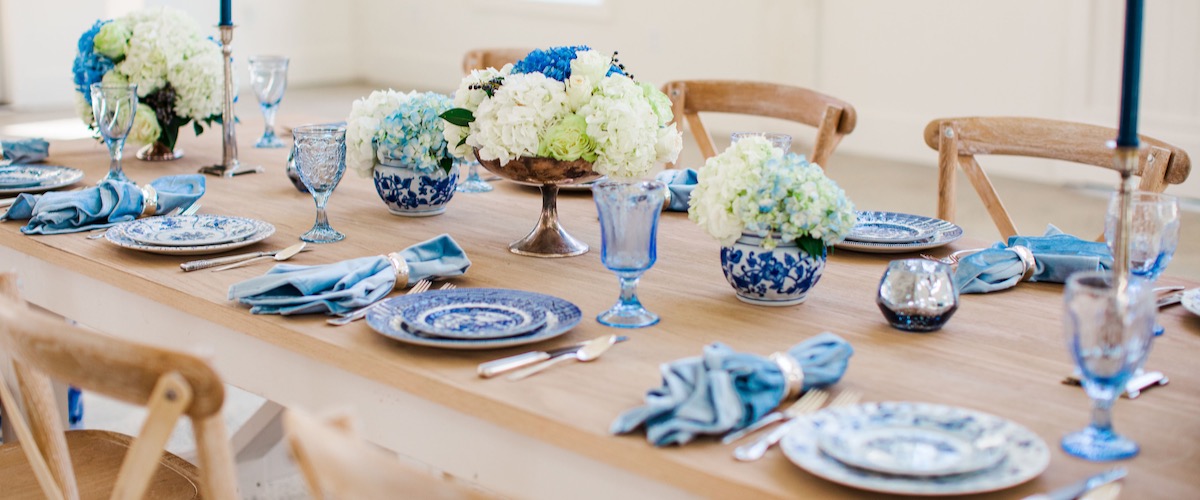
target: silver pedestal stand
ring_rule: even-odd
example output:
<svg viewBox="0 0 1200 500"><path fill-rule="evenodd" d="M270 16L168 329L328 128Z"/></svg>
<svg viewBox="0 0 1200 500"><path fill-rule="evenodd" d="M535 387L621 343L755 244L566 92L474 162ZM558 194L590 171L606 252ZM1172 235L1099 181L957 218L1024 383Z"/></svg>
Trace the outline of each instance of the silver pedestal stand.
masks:
<svg viewBox="0 0 1200 500"><path fill-rule="evenodd" d="M199 172L206 174L229 178L237 175L264 172L262 166L250 166L241 164L238 159L235 126L236 119L233 108L234 96L232 64L231 58L232 52L231 42L235 25L219 25L224 61L224 102L222 118L223 144L223 158L221 164L202 167Z"/></svg>

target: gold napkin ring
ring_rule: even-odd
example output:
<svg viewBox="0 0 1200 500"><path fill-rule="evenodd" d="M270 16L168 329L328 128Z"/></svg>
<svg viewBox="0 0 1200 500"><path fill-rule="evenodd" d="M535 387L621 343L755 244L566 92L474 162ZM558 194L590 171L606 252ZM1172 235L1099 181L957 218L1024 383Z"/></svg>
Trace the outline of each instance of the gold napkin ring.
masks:
<svg viewBox="0 0 1200 500"><path fill-rule="evenodd" d="M1033 275L1036 269L1036 262L1032 252L1028 247L1017 245L1012 246L1007 248L1007 249L1014 252L1020 259L1023 265L1023 275L1020 281L1028 281Z"/></svg>
<svg viewBox="0 0 1200 500"><path fill-rule="evenodd" d="M389 261L395 272L396 278L393 289L402 289L406 287L409 279L410 269L404 258L398 252L393 252L383 256Z"/></svg>
<svg viewBox="0 0 1200 500"><path fill-rule="evenodd" d="M140 217L147 217L155 214L158 207L158 195L156 190L151 185L147 185L140 188L143 195L143 205Z"/></svg>
<svg viewBox="0 0 1200 500"><path fill-rule="evenodd" d="M769 357L779 368L785 379L785 393L781 402L791 400L798 396L802 390L804 381L804 373L801 366L789 354L778 352L774 352Z"/></svg>

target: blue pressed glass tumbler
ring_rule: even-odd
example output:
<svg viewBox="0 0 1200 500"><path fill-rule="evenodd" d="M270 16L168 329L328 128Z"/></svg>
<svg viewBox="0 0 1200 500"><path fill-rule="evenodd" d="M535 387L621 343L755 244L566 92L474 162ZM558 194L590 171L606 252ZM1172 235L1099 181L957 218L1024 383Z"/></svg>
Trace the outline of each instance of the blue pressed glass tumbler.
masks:
<svg viewBox="0 0 1200 500"><path fill-rule="evenodd" d="M636 287L641 275L656 262L656 243L657 225L664 201L666 185L658 181L630 181L608 180L597 183L593 188L594 199L598 209L602 235L601 262L618 276L621 290L618 302L610 309L598 315L597 321L608 326L626 328L639 328L653 325L659 322L659 316L645 309L636 295Z"/></svg>
<svg viewBox="0 0 1200 500"><path fill-rule="evenodd" d="M1134 441L1113 431L1111 408L1135 370L1143 363L1149 350L1156 307L1151 282L1132 276L1124 293L1119 294L1110 271L1090 271L1072 274L1067 280L1064 297L1064 333L1069 353L1080 372L1083 386L1092 403L1091 422L1087 428L1064 436L1061 443L1063 450L1072 455L1094 461L1118 460L1135 456L1140 449Z"/></svg>
<svg viewBox="0 0 1200 500"><path fill-rule="evenodd" d="M317 208L317 216L313 227L299 238L303 241L317 243L330 243L344 239L345 235L333 229L329 224L326 212L326 205L330 196L340 181L346 169L345 126L315 125L306 125L293 129L294 143L296 147L296 158L297 170L301 180L312 194Z"/></svg>

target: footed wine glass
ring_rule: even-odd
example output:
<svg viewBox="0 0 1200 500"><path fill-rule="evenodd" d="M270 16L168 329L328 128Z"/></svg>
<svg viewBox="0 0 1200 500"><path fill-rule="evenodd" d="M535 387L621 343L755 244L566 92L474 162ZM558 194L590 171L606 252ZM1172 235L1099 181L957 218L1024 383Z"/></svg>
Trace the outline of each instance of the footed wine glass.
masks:
<svg viewBox="0 0 1200 500"><path fill-rule="evenodd" d="M138 101L137 88L136 84L113 84L95 83L90 86L92 108L95 124L108 148L111 158L109 172L100 182L111 180L131 182L123 171L121 163L125 141L134 123Z"/></svg>
<svg viewBox="0 0 1200 500"><path fill-rule="evenodd" d="M294 128L293 135L297 153L296 158L297 170L302 181L313 195L317 209L316 221L311 229L299 238L304 241L318 243L330 243L344 239L345 235L335 230L329 225L326 213L326 204L329 197L340 181L346 169L345 126L315 125L307 125Z"/></svg>
<svg viewBox="0 0 1200 500"><path fill-rule="evenodd" d="M255 148L280 148L285 147L284 142L277 137L275 131L275 118L278 106L282 99L286 89L289 58L280 56L251 56L249 62L251 84L260 105L265 122L265 127L263 135L256 144Z"/></svg>
<svg viewBox="0 0 1200 500"><path fill-rule="evenodd" d="M659 181L627 181L605 180L593 185L593 196L598 209L602 235L601 259L603 264L619 277L621 292L618 302L610 309L598 315L597 320L603 325L626 328L636 328L654 325L660 321L659 316L645 309L636 295L636 287L641 275L656 262L656 242L657 224L665 197L665 184Z"/></svg>
<svg viewBox="0 0 1200 500"><path fill-rule="evenodd" d="M1156 307L1151 282L1131 275L1124 298L1119 297L1111 271L1089 271L1072 274L1067 280L1064 298L1065 307L1064 330L1068 350L1081 374L1082 384L1093 404L1091 422L1087 428L1064 436L1061 443L1063 450L1072 455L1092 461L1118 460L1135 456L1140 449L1135 442L1113 431L1111 407L1125 388L1125 384L1143 362L1149 350Z"/></svg>
<svg viewBox="0 0 1200 500"><path fill-rule="evenodd" d="M463 181L456 186L456 192L473 193L491 192L495 188L490 184L482 179L478 171L480 164L475 159L457 159L456 162L459 166L467 166L468 172Z"/></svg>
<svg viewBox="0 0 1200 500"><path fill-rule="evenodd" d="M1129 240L1130 273L1154 281L1162 274L1173 256L1178 243L1180 232L1179 205L1176 196L1150 192L1137 192L1131 194L1131 206L1132 210ZM1116 227L1119 223L1119 197L1115 192L1110 201L1105 229L1105 237L1111 251L1116 243L1115 238Z"/></svg>

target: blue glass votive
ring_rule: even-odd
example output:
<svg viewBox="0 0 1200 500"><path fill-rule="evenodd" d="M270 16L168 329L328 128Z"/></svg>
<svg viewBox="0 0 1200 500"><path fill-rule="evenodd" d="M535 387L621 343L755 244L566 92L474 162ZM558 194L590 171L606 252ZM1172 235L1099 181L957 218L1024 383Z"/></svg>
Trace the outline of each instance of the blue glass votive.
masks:
<svg viewBox="0 0 1200 500"><path fill-rule="evenodd" d="M905 331L926 332L938 330L946 323L957 309L958 294L950 267L944 263L921 259L891 261L881 279L876 300L878 306L892 327Z"/></svg>

